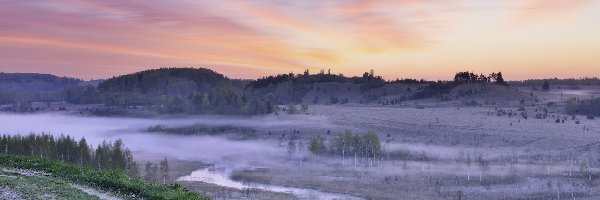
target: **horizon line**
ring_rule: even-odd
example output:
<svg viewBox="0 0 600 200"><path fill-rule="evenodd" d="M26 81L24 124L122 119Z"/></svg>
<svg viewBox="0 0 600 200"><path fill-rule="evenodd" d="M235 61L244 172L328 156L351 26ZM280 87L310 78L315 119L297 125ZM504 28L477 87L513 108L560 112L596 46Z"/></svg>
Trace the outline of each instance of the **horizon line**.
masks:
<svg viewBox="0 0 600 200"><path fill-rule="evenodd" d="M249 78L233 77L220 72L214 69L206 67L159 67L155 68L150 68L126 73L113 75L109 77L101 78L95 78L87 79L79 77L74 76L64 75L47 72L25 72L17 71L13 72L5 71L0 71L0 73L19 74L38 74L51 75L63 78L72 78L77 79L83 81L94 81L105 80L116 77L124 75L133 74L139 72L150 70L162 69L167 68L191 68L198 69L202 68L211 70L217 73L221 74L227 78L234 80L255 80L271 76L294 73L292 74L296 75L300 75L303 73L298 73L291 71L288 73L276 73L263 75L255 78ZM555 77L541 78L513 79L509 77L503 77L507 81L521 81L544 80L567 80L571 79L575 80L596 79L600 79L600 76L573 77L569 77L559 78L556 75ZM387 78L380 76L383 80L387 81L402 80L411 79L415 80L436 81L452 81L452 79L432 79L422 78L406 77L402 78L398 77L396 78ZM342 75L349 78L354 77L360 77L362 74L348 76L343 73L329 73L335 75ZM455 73L462 72L471 72L477 74L487 74L485 73L475 73L475 71L465 70L460 70ZM316 75L319 73L310 73L310 75ZM324 68L318 71L325 70ZM368 71L363 73L369 73ZM304 70L309 70L308 68Z"/></svg>

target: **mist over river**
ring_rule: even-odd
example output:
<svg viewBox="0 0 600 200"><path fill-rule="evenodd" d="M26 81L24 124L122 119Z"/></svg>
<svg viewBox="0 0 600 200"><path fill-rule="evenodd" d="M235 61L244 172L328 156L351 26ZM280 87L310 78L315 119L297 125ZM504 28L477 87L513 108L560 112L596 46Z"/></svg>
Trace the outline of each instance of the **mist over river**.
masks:
<svg viewBox="0 0 600 200"><path fill-rule="evenodd" d="M137 161L159 160L165 157L171 159L197 161L221 166L229 170L241 170L257 166L266 167L275 167L283 164L285 160L289 159L286 148L279 145L275 142L267 140L237 140L228 138L224 136L181 135L145 132L150 126L161 125L174 127L201 124L212 126L221 126L226 125L259 128L264 128L286 126L292 124L305 124L311 126L331 126L323 123L327 120L317 118L287 119L275 120L269 117L251 118L201 117L170 119L109 118L103 117L86 117L71 115L50 113L38 114L11 114L1 113L0 118L0 134L7 135L26 135L32 133L38 134L43 133L57 136L68 135L78 140L83 137L94 147L104 141L112 142L118 139L122 139L127 148L131 150ZM360 199L346 195L322 192L315 190L259 184L262 190L294 194L303 199L340 199ZM188 181L201 181L225 187L240 189L257 187L257 184L242 184L235 186L207 180L218 176L227 183L234 182L229 177L219 173L208 173L207 169L199 169L188 176L182 178ZM207 172L202 174L198 172Z"/></svg>
<svg viewBox="0 0 600 200"><path fill-rule="evenodd" d="M18 134L25 135L32 133L43 133L55 135L68 135L77 139L84 137L91 144L95 146L105 140L110 142L121 138L127 147L131 150L136 158L153 159L159 159L166 156L171 158L189 160L200 160L206 162L243 165L252 163L263 165L268 164L270 160L285 156L285 152L272 143L255 140L233 140L218 136L184 136L169 134L152 133L144 132L147 128L158 124L170 126L182 126L203 123L201 124L220 125L231 123L250 125L251 119L223 119L219 120L203 118L167 119L104 118L100 117L83 117L59 114L0 114L0 134L14 135ZM281 121L273 126L284 124L289 122Z"/></svg>

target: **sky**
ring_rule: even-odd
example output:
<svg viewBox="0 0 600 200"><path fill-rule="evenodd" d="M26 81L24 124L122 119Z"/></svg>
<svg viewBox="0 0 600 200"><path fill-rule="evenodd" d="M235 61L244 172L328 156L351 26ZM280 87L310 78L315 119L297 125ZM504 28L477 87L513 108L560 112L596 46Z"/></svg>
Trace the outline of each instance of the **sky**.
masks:
<svg viewBox="0 0 600 200"><path fill-rule="evenodd" d="M88 79L106 78L147 69L165 67L200 67L209 68L233 78L255 78L278 73L302 73L306 68L315 73L322 69L350 76L359 75L371 69L386 79L406 78L451 79L456 71L473 71L486 74L501 71L508 80L539 78L596 77L600 75L600 0L367 0L363 1L277 0L230 0L226 1L180 0L129 0L125 1L59 0L46 1L26 0L0 0L0 72L38 72Z"/></svg>

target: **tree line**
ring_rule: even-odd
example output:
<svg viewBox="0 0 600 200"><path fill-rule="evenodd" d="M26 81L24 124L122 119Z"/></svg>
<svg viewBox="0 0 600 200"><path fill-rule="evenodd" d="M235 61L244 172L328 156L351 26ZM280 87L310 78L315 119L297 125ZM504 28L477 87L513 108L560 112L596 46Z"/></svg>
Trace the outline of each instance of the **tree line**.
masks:
<svg viewBox="0 0 600 200"><path fill-rule="evenodd" d="M254 80L243 80L231 79L210 69L200 68L162 68L142 71L115 77L99 82L97 86L75 79L46 76L35 76L16 79L11 74L0 74L0 82L11 83L6 85L0 85L0 104L13 104L12 111L18 112L23 110L36 111L37 108L24 106L18 102L40 101L44 102L65 101L75 104L101 104L105 106L92 108L89 113L93 115L123 115L135 110L153 111L157 113L216 114L232 114L255 115L273 113L275 105L299 104L308 91L312 89L312 84L329 82L353 84L358 84L363 92L373 88L381 87L387 84L427 84L424 89L413 94L409 99L428 98L444 92L459 84L472 83L491 83L501 85L508 85L500 72L486 75L469 72L460 72L456 73L453 81L433 81L410 79L397 79L393 81L387 81L373 71L366 72L360 76L347 77L342 74L335 74L330 71L320 70L317 74L312 74L307 70L300 74L290 73L264 77ZM12 84L20 84L28 87L17 90L2 90ZM339 99L331 98L331 103L336 104ZM31 85L28 81L38 79L35 84ZM37 91L37 87L40 92L28 93L29 89ZM40 91L48 91L53 91L48 94ZM42 86L49 85L51 90ZM3 80L4 76L10 77Z"/></svg>
<svg viewBox="0 0 600 200"><path fill-rule="evenodd" d="M292 73L286 74L281 74L273 76L269 76L263 77L249 83L247 87L260 88L265 88L270 86L268 85L276 85L287 82L290 82L298 84L305 84L322 83L331 82L342 83L365 84L370 84L376 86L382 86L387 82L380 76L376 76L373 70L370 70L370 72L366 72L361 76L346 77L342 74L333 74L329 69L326 73L324 69L315 74L310 74L310 70L306 69L303 74L296 74Z"/></svg>
<svg viewBox="0 0 600 200"><path fill-rule="evenodd" d="M315 155L330 156L340 157L344 160L348 157L354 158L354 163L365 160L370 162L370 164L382 156L383 152L380 140L377 134L373 132L368 133L363 135L355 134L348 130L346 130L342 135L334 137L331 140L327 141L321 136L315 136L310 139L308 146L308 150Z"/></svg>
<svg viewBox="0 0 600 200"><path fill-rule="evenodd" d="M509 81L510 86L511 85L520 86L540 86L544 84L545 82L550 84L553 85L600 85L600 79L597 77L586 77L582 78L577 78L579 79L574 78L558 79L559 78L543 79L533 79L517 81Z"/></svg>
<svg viewBox="0 0 600 200"><path fill-rule="evenodd" d="M17 135L3 135L0 141L0 152L7 154L13 155L30 156L34 157L61 161L81 166L90 167L96 169L107 169L122 170L126 172L130 175L137 175L137 165L134 161L131 152L126 148L121 139L117 140L112 143L104 141L95 148L88 144L84 137L77 141L74 137L61 135L59 138L48 134L30 134L25 136Z"/></svg>
<svg viewBox="0 0 600 200"><path fill-rule="evenodd" d="M273 76L262 77L254 81L249 82L245 88L246 95L254 97L254 98L261 97L274 104L283 105L292 103L297 104L301 102L306 93L312 89L310 84L319 83L340 83L359 84L362 91L383 86L387 83L381 76L377 76L373 70L366 72L361 76L346 77L342 74L334 74L329 70L322 70L315 74L311 74L308 69L301 74L296 74L292 73L286 74L281 74Z"/></svg>
<svg viewBox="0 0 600 200"><path fill-rule="evenodd" d="M508 85L506 81L505 81L501 72L496 73L494 72L486 76L486 75L482 74L478 75L472 72L465 71L467 72L460 72L456 73L454 79L453 83L456 84L480 83L492 83L500 85Z"/></svg>
<svg viewBox="0 0 600 200"><path fill-rule="evenodd" d="M466 72L457 72L454 77L453 81L439 81L430 83L421 90L414 93L407 98L413 100L433 97L440 96L449 92L457 86L464 84L492 84L505 86L509 86L505 80L501 72L495 73L495 72L488 75L480 74L478 75L473 72L464 71Z"/></svg>

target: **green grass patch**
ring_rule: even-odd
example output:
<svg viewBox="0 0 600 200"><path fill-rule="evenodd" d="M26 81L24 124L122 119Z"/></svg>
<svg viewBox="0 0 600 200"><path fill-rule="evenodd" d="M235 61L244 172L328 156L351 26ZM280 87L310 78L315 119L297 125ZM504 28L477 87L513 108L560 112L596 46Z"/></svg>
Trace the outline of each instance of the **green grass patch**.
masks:
<svg viewBox="0 0 600 200"><path fill-rule="evenodd" d="M52 179L47 177L29 176L25 176L15 173L5 172L0 170L0 180L0 185L8 186L21 194L23 198L30 199L67 199L90 200L100 200L97 197L89 195L78 189L73 187L68 183L64 181L56 179Z"/></svg>
<svg viewBox="0 0 600 200"><path fill-rule="evenodd" d="M140 197L146 199L163 199L167 200L174 199L205 200L212 199L196 193L187 191L186 189L177 184L171 185L165 185L146 182L138 178L134 178L127 176L122 170L95 170L90 168L77 166L58 161L21 156L17 156L0 154L0 165L9 168L26 169L51 173L53 177L113 192L129 197L136 198Z"/></svg>

